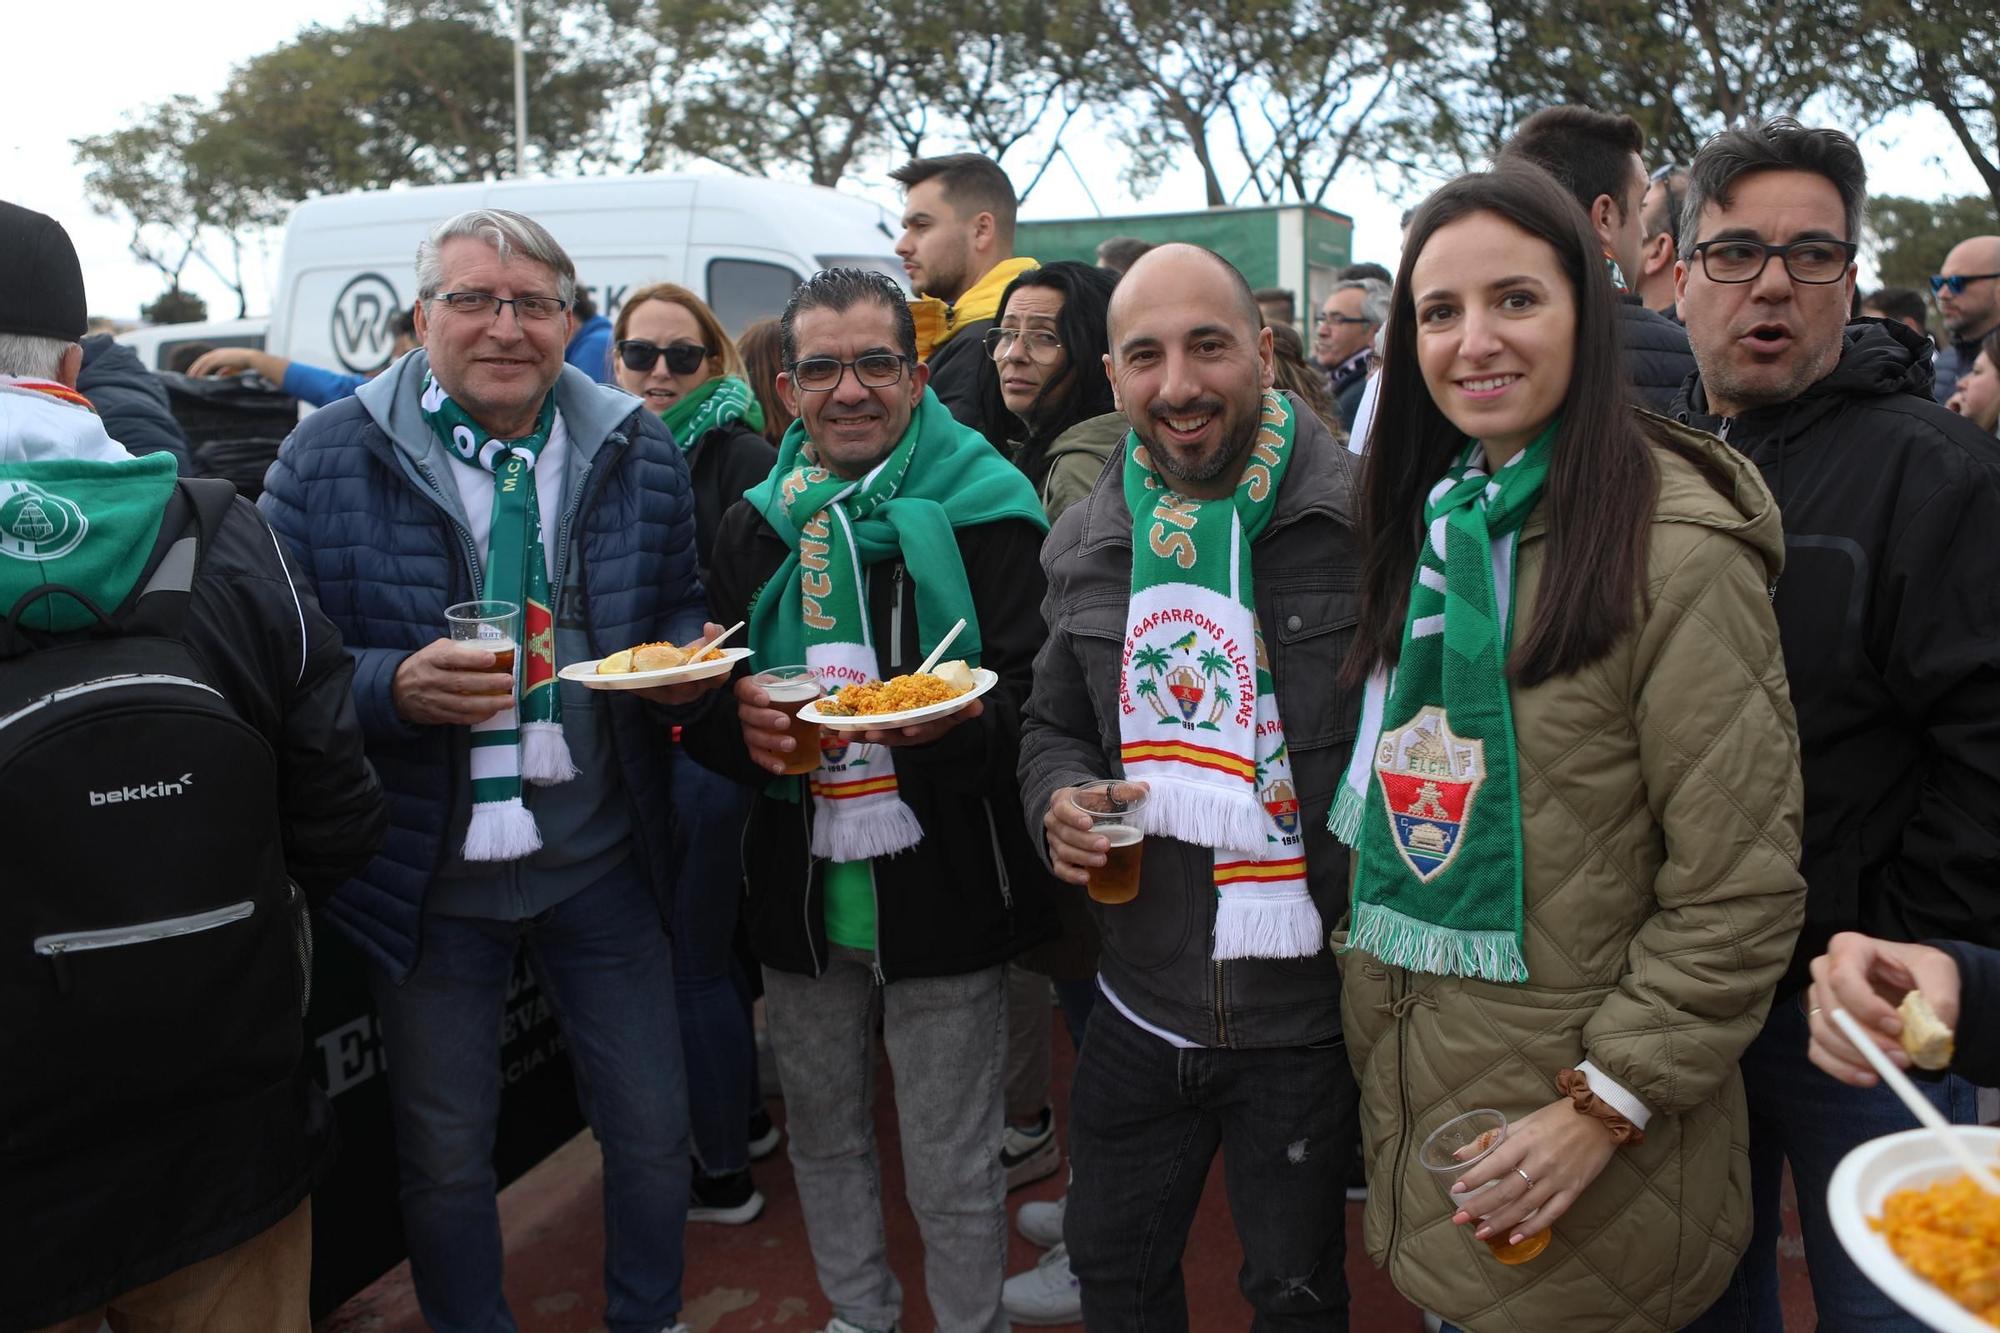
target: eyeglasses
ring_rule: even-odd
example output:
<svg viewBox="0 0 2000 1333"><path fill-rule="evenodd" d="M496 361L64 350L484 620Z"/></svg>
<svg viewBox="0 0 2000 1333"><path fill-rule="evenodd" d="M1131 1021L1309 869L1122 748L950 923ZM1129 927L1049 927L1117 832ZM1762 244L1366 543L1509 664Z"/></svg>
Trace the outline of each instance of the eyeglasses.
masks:
<svg viewBox="0 0 2000 1333"><path fill-rule="evenodd" d="M1044 330L994 328L987 331L982 340L987 355L996 361L1006 357L1018 342L1024 344L1024 354L1032 361L1052 361L1063 345L1054 333Z"/></svg>
<svg viewBox="0 0 2000 1333"><path fill-rule="evenodd" d="M1720 239L1697 243L1693 248L1708 279L1720 283L1747 283L1759 278L1773 256L1779 257L1789 277L1795 282L1812 285L1829 284L1841 280L1858 251L1857 243L1831 240L1804 240L1785 245L1770 245L1750 239Z"/></svg>
<svg viewBox="0 0 2000 1333"><path fill-rule="evenodd" d="M517 320L522 322L545 321L562 316L569 304L558 297L534 296L502 298L488 292L472 291L438 293L433 299L458 314L497 316L503 307L513 306Z"/></svg>
<svg viewBox="0 0 2000 1333"><path fill-rule="evenodd" d="M633 372L643 374L650 373L658 360L664 358L668 370L675 375L689 375L698 370L715 352L706 346L689 343L678 343L662 346L638 339L627 339L617 343L617 351L622 365Z"/></svg>
<svg viewBox="0 0 2000 1333"><path fill-rule="evenodd" d="M908 359L891 353L875 353L862 356L850 362L828 357L814 357L795 362L788 368L794 388L809 392L830 392L838 386L846 370L852 369L859 384L867 388L881 388L893 385L901 379Z"/></svg>
<svg viewBox="0 0 2000 1333"><path fill-rule="evenodd" d="M1969 284L1978 281L2000 278L2000 273L1933 275L1929 278L1930 289L1934 297L1948 288L1954 296L1962 295Z"/></svg>
<svg viewBox="0 0 2000 1333"><path fill-rule="evenodd" d="M1648 182L1661 184L1665 190L1667 206L1667 230L1675 250L1679 249L1680 207L1678 196L1673 184L1674 173L1680 169L1677 164L1670 162L1653 171Z"/></svg>
<svg viewBox="0 0 2000 1333"><path fill-rule="evenodd" d="M1315 317L1315 324L1322 327L1330 325L1363 325L1372 322L1364 317L1322 312Z"/></svg>

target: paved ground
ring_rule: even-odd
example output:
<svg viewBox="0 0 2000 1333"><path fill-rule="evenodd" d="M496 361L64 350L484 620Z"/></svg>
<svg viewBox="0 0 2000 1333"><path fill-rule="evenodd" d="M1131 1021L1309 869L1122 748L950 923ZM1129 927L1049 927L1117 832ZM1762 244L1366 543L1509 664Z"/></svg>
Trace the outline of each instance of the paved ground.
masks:
<svg viewBox="0 0 2000 1333"><path fill-rule="evenodd" d="M506 1294L523 1333L601 1333L601 1162L594 1142L586 1132L502 1193L502 1215L507 1244ZM831 1312L817 1289L788 1162L782 1150L755 1168L768 1207L759 1221L744 1227L691 1226L688 1233L685 1319L697 1333L810 1333L823 1327ZM1190 1328L1205 1331L1247 1328L1249 1313L1234 1284L1240 1256L1217 1166L1212 1172L1189 1247ZM922 1287L921 1249L913 1217L902 1201L902 1174L887 1066L879 1070L878 1135L882 1147L890 1245L906 1294L905 1333L929 1333L934 1327ZM1358 1203L1349 1205L1349 1278L1353 1293L1351 1326L1358 1333L1419 1333L1422 1317L1360 1252ZM423 1333L406 1265L400 1266L321 1323L319 1333ZM1794 1331L1815 1326L1788 1191L1785 1251L1787 1324ZM1028 1199L1055 1198L1061 1191L1061 1172L1010 1196L1010 1210ZM1066 1037L1057 1030L1057 1106L1064 1106L1071 1061ZM1010 1272L1029 1267L1041 1252L1014 1235ZM773 1100L772 1112L782 1125L783 1101Z"/></svg>

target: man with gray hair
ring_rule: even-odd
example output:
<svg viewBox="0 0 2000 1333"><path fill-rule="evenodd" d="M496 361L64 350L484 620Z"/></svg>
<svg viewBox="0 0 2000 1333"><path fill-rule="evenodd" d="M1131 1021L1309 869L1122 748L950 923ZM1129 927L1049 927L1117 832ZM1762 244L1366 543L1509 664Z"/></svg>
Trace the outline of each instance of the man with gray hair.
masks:
<svg viewBox="0 0 2000 1333"><path fill-rule="evenodd" d="M704 632L688 467L660 420L637 400L564 364L577 287L572 262L546 230L520 213L476 208L440 223L418 249L416 330L421 343L353 395L308 417L281 449L260 502L337 623L357 664L353 693L372 759L391 795L392 827L384 851L336 893L326 912L366 959L381 1020L413 1278L424 1317L438 1330L514 1330L501 1290L502 1249L492 1160L501 1089L498 1036L517 952L525 945L575 1062L583 1110L604 1150L606 1325L616 1333L680 1328L682 1236L690 1189L689 1126L666 921L672 892L668 758L674 711L719 681L598 694L557 678L557 668L660 639L686 644ZM447 607L477 599L510 604L515 627L492 648L447 637Z"/></svg>
<svg viewBox="0 0 2000 1333"><path fill-rule="evenodd" d="M1366 384L1376 336L1389 316L1390 285L1374 278L1357 278L1337 282L1325 300L1316 319L1312 347L1313 359L1327 372L1330 390L1338 407L1343 428L1353 432Z"/></svg>

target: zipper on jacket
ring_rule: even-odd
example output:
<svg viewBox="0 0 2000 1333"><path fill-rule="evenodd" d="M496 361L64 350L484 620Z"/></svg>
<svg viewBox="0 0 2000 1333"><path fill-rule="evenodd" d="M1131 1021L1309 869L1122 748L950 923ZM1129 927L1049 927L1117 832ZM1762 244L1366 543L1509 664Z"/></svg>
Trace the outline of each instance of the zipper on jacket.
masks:
<svg viewBox="0 0 2000 1333"><path fill-rule="evenodd" d="M1386 1252L1388 1264L1393 1264L1400 1225L1400 1186L1405 1168L1405 1151L1409 1137L1401 1129L1410 1122L1406 1059L1405 1024L1401 1014L1392 1014L1396 1029L1398 1086L1397 1150L1390 1182L1391 1224ZM1399 978L1391 974L1392 1005L1402 999L1402 991L1407 982L1407 975Z"/></svg>
<svg viewBox="0 0 2000 1333"><path fill-rule="evenodd" d="M879 890L876 883L874 858L871 858L868 863L871 886L871 899L874 909L873 979L878 986L886 986L886 979L881 962L881 916L879 904Z"/></svg>
<svg viewBox="0 0 2000 1333"><path fill-rule="evenodd" d="M124 926L47 934L33 939L32 948L35 953L49 959L54 970L59 990L66 994L71 988L71 976L65 960L69 954L132 946L204 932L251 917L255 909L254 901L244 900L218 909Z"/></svg>
<svg viewBox="0 0 2000 1333"><path fill-rule="evenodd" d="M1010 914L1014 907L1014 899L1011 890L1011 883L990 802L982 797L982 804L989 830L989 836L999 888L1005 906Z"/></svg>
<svg viewBox="0 0 2000 1333"><path fill-rule="evenodd" d="M561 593L564 586L570 547L570 535L573 521L594 497L592 489L594 477L599 475L599 462L614 462L617 456L629 443L628 436L614 431L606 439L597 456L587 461L579 475L574 497L559 520L557 539L558 543L554 574L550 591L552 615L559 611Z"/></svg>
<svg viewBox="0 0 2000 1333"><path fill-rule="evenodd" d="M1225 1002L1225 963L1221 960L1215 960L1215 1010L1217 1046L1226 1048L1229 1044Z"/></svg>
<svg viewBox="0 0 2000 1333"><path fill-rule="evenodd" d="M315 947L309 907L303 892L295 882L287 881L288 903L294 915L295 925L294 943L301 972L300 1014L303 1019L309 1011L312 997Z"/></svg>
<svg viewBox="0 0 2000 1333"><path fill-rule="evenodd" d="M456 517L440 498L443 494L443 488L435 472L426 460L417 460L416 465L432 489L431 499L445 515L460 539L475 598L483 595L483 577L476 543L469 528Z"/></svg>
<svg viewBox="0 0 2000 1333"><path fill-rule="evenodd" d="M803 912L804 935L812 961L813 975L817 977L823 974L824 967L816 949L812 915L812 874L815 859L810 849L812 833L810 811L811 797L809 791L800 801L801 824L804 835L806 852L804 873Z"/></svg>
<svg viewBox="0 0 2000 1333"><path fill-rule="evenodd" d="M889 662L892 673L900 672L903 662L903 633L905 565L899 560L892 570L892 603L890 623L890 643Z"/></svg>

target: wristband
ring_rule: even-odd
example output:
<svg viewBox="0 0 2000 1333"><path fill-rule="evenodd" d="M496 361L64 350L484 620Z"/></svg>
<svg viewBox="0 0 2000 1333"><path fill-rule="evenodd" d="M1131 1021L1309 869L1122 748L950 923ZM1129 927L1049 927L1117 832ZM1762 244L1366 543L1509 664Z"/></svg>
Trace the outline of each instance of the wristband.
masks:
<svg viewBox="0 0 2000 1333"><path fill-rule="evenodd" d="M1597 1097L1590 1087L1587 1076L1580 1070L1568 1069L1559 1072L1556 1077L1558 1089L1571 1100L1573 1108L1577 1113L1595 1118L1602 1122L1620 1146L1638 1146L1644 1143L1645 1135L1632 1121Z"/></svg>

